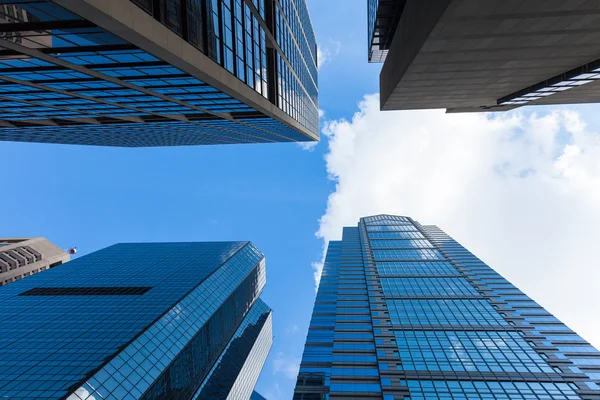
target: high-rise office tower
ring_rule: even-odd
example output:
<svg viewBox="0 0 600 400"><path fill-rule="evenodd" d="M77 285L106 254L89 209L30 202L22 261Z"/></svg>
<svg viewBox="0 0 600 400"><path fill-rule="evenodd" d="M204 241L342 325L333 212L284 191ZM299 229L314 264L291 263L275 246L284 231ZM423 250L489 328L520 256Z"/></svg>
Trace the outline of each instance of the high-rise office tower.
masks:
<svg viewBox="0 0 600 400"><path fill-rule="evenodd" d="M305 0L0 0L0 140L131 147L310 141L318 140L317 45Z"/></svg>
<svg viewBox="0 0 600 400"><path fill-rule="evenodd" d="M520 400L549 399L600 399L600 352L471 253L435 226L423 226L408 217L381 215L361 219L357 227L344 228L342 241L330 241L294 395L295 400L381 399L385 400L476 399Z"/></svg>
<svg viewBox="0 0 600 400"><path fill-rule="evenodd" d="M145 399L241 399L250 397L272 343L272 311L259 297L265 283L265 258L250 242L217 242L212 243L178 243L118 244L85 256L60 266L0 288L0 300L4 306L0 328L3 339L0 345L0 398L20 399L117 400Z"/></svg>
<svg viewBox="0 0 600 400"><path fill-rule="evenodd" d="M4 285L31 275L62 264L70 260L69 254L44 238L0 238L0 286Z"/></svg>
<svg viewBox="0 0 600 400"><path fill-rule="evenodd" d="M525 105L544 105L598 102L600 91L600 48L597 44L600 39L600 21L597 1L509 0L505 1L455 0L368 0L368 37L370 62L384 62L380 77L381 110L398 110L446 108L448 112L493 111L505 111Z"/></svg>

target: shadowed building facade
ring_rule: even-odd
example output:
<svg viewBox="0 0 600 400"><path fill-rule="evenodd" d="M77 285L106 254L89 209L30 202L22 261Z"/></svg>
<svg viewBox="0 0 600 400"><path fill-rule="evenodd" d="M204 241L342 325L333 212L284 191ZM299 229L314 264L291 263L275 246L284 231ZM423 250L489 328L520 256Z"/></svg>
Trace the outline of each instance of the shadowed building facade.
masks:
<svg viewBox="0 0 600 400"><path fill-rule="evenodd" d="M381 110L400 110L445 108L449 112L504 111L527 105L589 103L600 102L600 4L597 0L583 1L511 0L501 1L455 0L368 0L368 37L370 62L384 62L380 77Z"/></svg>
<svg viewBox="0 0 600 400"><path fill-rule="evenodd" d="M313 141L318 139L317 45L305 0L0 0L0 140L130 147Z"/></svg>
<svg viewBox="0 0 600 400"><path fill-rule="evenodd" d="M133 399L238 399L250 397L272 343L272 312L259 297L265 283L265 258L250 242L216 242L211 243L178 243L118 244L85 256L60 266L0 288L0 298L5 306L0 331L6 339L0 345L0 397L16 399L120 400Z"/></svg>
<svg viewBox="0 0 600 400"><path fill-rule="evenodd" d="M542 399L563 400L600 399L600 352L471 253L435 226L424 226L408 217L381 215L361 219L357 227L344 227L342 241L330 241L316 299L294 395L295 400L377 399L381 400L478 399L526 400Z"/></svg>

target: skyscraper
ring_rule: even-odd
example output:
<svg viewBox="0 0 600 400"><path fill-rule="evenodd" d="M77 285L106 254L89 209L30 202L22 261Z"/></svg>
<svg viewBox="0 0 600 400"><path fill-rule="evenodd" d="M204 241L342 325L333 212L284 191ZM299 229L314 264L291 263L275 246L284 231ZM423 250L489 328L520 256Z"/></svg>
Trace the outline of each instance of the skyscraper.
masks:
<svg viewBox="0 0 600 400"><path fill-rule="evenodd" d="M122 400L135 399L234 399L249 398L272 343L272 311L259 297L265 283L265 257L249 242L117 244L44 272L0 288L0 298L4 307L0 330L4 339L0 345L0 397L14 399Z"/></svg>
<svg viewBox="0 0 600 400"><path fill-rule="evenodd" d="M69 254L56 246L44 238L0 238L0 286L4 285L31 275L62 264L70 260Z"/></svg>
<svg viewBox="0 0 600 400"><path fill-rule="evenodd" d="M131 147L311 141L318 140L318 121L317 45L305 0L0 0L0 140Z"/></svg>
<svg viewBox="0 0 600 400"><path fill-rule="evenodd" d="M370 62L384 62L380 77L381 110L400 110L445 108L448 112L505 111L525 105L542 105L598 102L600 90L600 48L596 45L600 39L600 22L597 4L593 1L510 0L501 2L472 0L368 0L368 37Z"/></svg>
<svg viewBox="0 0 600 400"><path fill-rule="evenodd" d="M471 253L435 226L424 226L408 217L381 215L361 219L357 227L344 227L342 241L330 241L316 299L294 396L294 400L341 399L427 400L432 399L600 399L600 352Z"/></svg>

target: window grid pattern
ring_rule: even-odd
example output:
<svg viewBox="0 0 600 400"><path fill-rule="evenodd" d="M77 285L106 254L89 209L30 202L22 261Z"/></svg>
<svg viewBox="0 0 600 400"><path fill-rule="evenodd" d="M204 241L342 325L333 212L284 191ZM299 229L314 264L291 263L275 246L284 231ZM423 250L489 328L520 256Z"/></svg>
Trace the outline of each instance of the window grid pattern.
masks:
<svg viewBox="0 0 600 400"><path fill-rule="evenodd" d="M271 345L272 339L272 317L271 310L260 298L253 306L225 348L202 384L191 399L221 400L228 397L235 398L249 398L255 385Z"/></svg>
<svg viewBox="0 0 600 400"><path fill-rule="evenodd" d="M588 344L565 325L524 294L458 243L435 226L426 226L425 230L431 239L439 248L443 250L446 256L460 266L464 273L476 282L479 290L487 290L500 297L489 299L492 303L497 302L501 303L502 313L508 317L523 317L523 322L517 321L517 325L522 323L535 329L527 333L536 338L529 344L537 346L550 346L563 347L563 346ZM559 350L537 350L544 354L550 364L554 366L554 371L567 380L573 382L573 378L565 374L580 374L577 383L571 383L575 391L584 390L595 390L600 380L600 352L588 353L591 363L581 368L574 366L567 366L563 363L570 361L576 364L578 354L566 353Z"/></svg>
<svg viewBox="0 0 600 400"><path fill-rule="evenodd" d="M407 218L387 215L381 215L379 216L364 218L363 220L366 225L388 225L392 226L403 225L413 225L411 221Z"/></svg>
<svg viewBox="0 0 600 400"><path fill-rule="evenodd" d="M431 399L450 400L485 400L534 400L577 400L581 399L567 383L529 382L512 382L502 381L498 382L492 381L453 381L409 380L407 384L410 391L410 400L427 400Z"/></svg>
<svg viewBox="0 0 600 400"><path fill-rule="evenodd" d="M0 140L7 140L116 146L146 146L303 141L312 140L303 134L258 112L253 108L97 27L92 26L84 28L19 31L19 44L57 59L56 64L42 58L28 55L4 56L0 62L0 97L2 101L0 119L13 124L0 128ZM265 33L243 0L211 0L207 2L211 33L208 55L263 96L268 97ZM30 18L45 21L85 21L50 1L23 0L18 4ZM318 131L317 105L298 103L297 107L313 107L294 114L299 122L314 133ZM181 13L179 1L169 0L162 11L180 19ZM188 16L194 20L201 11L200 0L189 0ZM164 20L165 24L180 35L180 29ZM0 9L0 18L9 18L5 8ZM144 132L157 131L155 137L146 138ZM234 119L223 118L222 113L231 113ZM253 127L241 119L253 120ZM67 67L59 65L59 61L70 63ZM173 115L185 115L184 121ZM124 125L117 135L110 131L119 129ZM75 70L78 66L85 68L82 72ZM165 133L171 137L163 140ZM195 29L192 21L190 31Z"/></svg>
<svg viewBox="0 0 600 400"><path fill-rule="evenodd" d="M15 399L33 398L40 399L62 398L69 395L68 389L81 382L89 372L100 367L108 359L113 359L92 378L94 387L100 389L102 383L117 385L118 381L127 379L141 386L149 384L161 365L166 366L175 353L193 334L196 321L207 320L217 307L218 296L210 301L205 300L200 309L194 308L187 294L199 285L204 286L223 274L220 270L252 270L263 257L250 243L184 243L118 244L3 287L1 297L7 308L3 315L9 323L0 325L0 333L15 339L0 345L0 396ZM129 296L17 296L21 293L34 288L65 286L88 288L92 283L99 287L153 287L143 295ZM226 271L219 288L224 289L226 280L241 280L240 276ZM142 335L134 340L137 335L154 322L152 335ZM138 350L142 351L152 345L156 350L140 358ZM206 312L197 320L193 319L194 312ZM124 398L115 392L117 398Z"/></svg>
<svg viewBox="0 0 600 400"><path fill-rule="evenodd" d="M291 0L271 1L275 17L274 38L282 53L277 53L277 76L270 72L267 60L267 41L266 34L249 5L242 0L208 0L206 12L207 16L207 45L206 54L228 71L268 99L269 79L276 79L279 87L278 107L314 132L318 131L318 102L316 48L316 42L305 0ZM193 0L188 5L188 25L193 28L199 26L197 29L191 29L186 40L204 52L201 23L204 11L199 0ZM264 0L252 2L262 20L265 20L265 7ZM160 18L163 23L181 36L179 24L171 24ZM172 0L173 8L179 12L181 7L180 2ZM151 14L153 7L143 7ZM289 64L295 73L291 73Z"/></svg>
<svg viewBox="0 0 600 400"><path fill-rule="evenodd" d="M381 282L385 295L390 297L397 296L420 296L424 297L431 296L478 296L479 294L471 284L463 278L381 278Z"/></svg>
<svg viewBox="0 0 600 400"><path fill-rule="evenodd" d="M376 265L380 275L421 275L425 276L446 275L455 275L460 276L460 274L456 268L451 264L447 262L427 262L377 262Z"/></svg>
<svg viewBox="0 0 600 400"><path fill-rule="evenodd" d="M416 232L419 230L415 226L411 224L405 225L367 225L366 229L369 232L386 232L390 231L411 232Z"/></svg>
<svg viewBox="0 0 600 400"><path fill-rule="evenodd" d="M387 260L443 260L444 256L438 250L434 249L420 249L418 250L373 250L373 254L376 261Z"/></svg>
<svg viewBox="0 0 600 400"><path fill-rule="evenodd" d="M218 308L177 354L160 375L144 393L141 398L147 400L159 398L166 393L170 397L189 397L195 392L198 385L210 370L210 368L227 345L228 338L232 336L257 299L261 289L261 268L254 268L219 306ZM137 393L129 393L137 398ZM135 390L143 389L136 385Z"/></svg>
<svg viewBox="0 0 600 400"><path fill-rule="evenodd" d="M209 319L215 313L250 272L256 268L256 274L252 283L250 295L253 301L257 299L266 281L264 259L261 254L254 246L247 244L196 288L147 329L134 341L84 384L82 388L96 398L104 398L112 393L118 398L123 395L130 394L135 397L140 397L189 343ZM129 356L138 354L138 357ZM127 371L129 375L122 372Z"/></svg>
<svg viewBox="0 0 600 400"><path fill-rule="evenodd" d="M429 241L422 239L417 239L393 240L371 240L370 243L373 249L400 249L423 248L435 248Z"/></svg>
<svg viewBox="0 0 600 400"><path fill-rule="evenodd" d="M401 368L405 370L436 371L465 371L494 372L553 373L552 369L533 349L517 332L469 331L465 332L457 331L405 331L395 333L402 362Z"/></svg>
<svg viewBox="0 0 600 400"><path fill-rule="evenodd" d="M385 232L369 232L368 235L370 239L424 239L425 237L421 233L416 231L408 232L390 231Z"/></svg>
<svg viewBox="0 0 600 400"><path fill-rule="evenodd" d="M295 391L294 399L310 399L315 387L326 389L331 395L353 397L357 393L382 393L376 376L377 368L377 358L375 350L374 326L371 322L368 292L359 233L358 228L344 228L342 242L333 241L329 244L319 288L303 355ZM357 378L369 378L371 383L363 385L353 385Z"/></svg>
<svg viewBox="0 0 600 400"><path fill-rule="evenodd" d="M282 50L285 61L281 54L277 53L277 68L278 106L289 115L305 124L314 124L314 121L318 121L318 111L316 107L318 103L316 51L316 43L311 29L309 35L306 34L306 24L301 21L310 21L305 1L283 0L275 3L275 13L276 27L275 36L278 44ZM315 125L310 129L319 129ZM293 75L290 65L295 73Z"/></svg>
<svg viewBox="0 0 600 400"><path fill-rule="evenodd" d="M452 300L448 299L432 300L418 300L386 300L391 320L393 324L406 324L426 326L429 325L457 325L470 326L493 325L508 326L507 322L486 300Z"/></svg>
<svg viewBox="0 0 600 400"><path fill-rule="evenodd" d="M249 398L253 391L259 378L263 366L266 360L273 342L272 325L272 317L270 314L258 337L255 339L254 344L235 382L230 391L229 397L233 399L242 398ZM224 398L220 396L213 399L218 400Z"/></svg>
<svg viewBox="0 0 600 400"><path fill-rule="evenodd" d="M330 398L345 399L383 396L384 400L477 399L560 399L579 400L578 390L594 391L600 386L584 379L600 379L600 364L594 356L593 348L576 335L567 335L569 331L558 331L557 322L536 311L540 307L463 249L457 247L455 252L448 250L428 228L403 217L380 215L361 219L358 228L344 228L342 241L330 242L293 400L323 399L319 393L329 393ZM396 246L400 241L427 240L434 248L402 249L382 249L373 247ZM531 332L511 309L513 304L524 309L525 325L534 323L537 330ZM543 351L541 346L549 346L548 337L560 344L560 348ZM565 352L576 365L559 364ZM486 290L501 292L502 298L486 295ZM370 310L370 322L367 318L367 302ZM544 337L544 329L554 334ZM506 309L503 299L512 305ZM360 287L367 282L367 290Z"/></svg>

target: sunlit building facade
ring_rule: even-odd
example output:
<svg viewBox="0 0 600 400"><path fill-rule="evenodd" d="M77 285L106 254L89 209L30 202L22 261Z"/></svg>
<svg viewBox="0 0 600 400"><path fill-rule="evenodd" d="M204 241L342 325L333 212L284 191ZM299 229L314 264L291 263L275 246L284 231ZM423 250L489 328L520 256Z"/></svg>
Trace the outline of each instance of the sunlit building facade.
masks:
<svg viewBox="0 0 600 400"><path fill-rule="evenodd" d="M294 395L295 400L381 399L385 400L474 399L569 399L600 399L600 352L471 253L435 226L424 226L408 217L381 215L361 219L357 227L344 227L342 240L329 243Z"/></svg>
<svg viewBox="0 0 600 400"><path fill-rule="evenodd" d="M311 141L318 140L318 119L317 46L307 6L304 0L0 0L0 140L131 147Z"/></svg>
<svg viewBox="0 0 600 400"><path fill-rule="evenodd" d="M21 399L115 400L138 399L233 399L250 398L272 343L272 312L259 297L265 284L265 258L250 242L217 242L212 243L172 243L118 244L0 288L0 298L4 306L0 330L6 339L0 345L0 398Z"/></svg>
<svg viewBox="0 0 600 400"><path fill-rule="evenodd" d="M19 280L60 265L70 260L70 255L64 250L58 247L44 238L40 237L36 238L0 238L0 286Z"/></svg>

